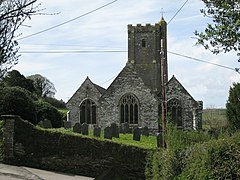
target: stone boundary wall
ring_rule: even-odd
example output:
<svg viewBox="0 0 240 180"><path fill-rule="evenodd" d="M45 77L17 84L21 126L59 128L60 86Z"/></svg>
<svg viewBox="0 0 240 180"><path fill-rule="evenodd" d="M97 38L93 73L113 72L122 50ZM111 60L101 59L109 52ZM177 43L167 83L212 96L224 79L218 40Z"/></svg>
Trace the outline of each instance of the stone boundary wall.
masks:
<svg viewBox="0 0 240 180"><path fill-rule="evenodd" d="M144 173L146 162L147 150L135 147L115 143L108 141L101 141L96 139L64 134L40 129L16 116L1 116L4 121L3 136L4 151L3 156L3 162L5 163L17 165L57 171L67 173L72 173L85 176L94 177L98 177L99 175L113 172L121 177L121 179L134 179L138 180L145 179Z"/></svg>

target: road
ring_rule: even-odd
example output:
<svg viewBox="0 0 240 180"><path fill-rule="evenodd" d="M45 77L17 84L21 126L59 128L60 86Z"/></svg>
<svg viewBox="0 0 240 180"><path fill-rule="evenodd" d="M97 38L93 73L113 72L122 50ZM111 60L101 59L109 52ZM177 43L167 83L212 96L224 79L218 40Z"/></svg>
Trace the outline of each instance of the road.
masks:
<svg viewBox="0 0 240 180"><path fill-rule="evenodd" d="M18 166L14 166L3 164L0 163L0 180L20 180L18 179L27 180L93 180L94 178L85 177L81 176L73 175L66 174L53 172L37 169L26 167Z"/></svg>

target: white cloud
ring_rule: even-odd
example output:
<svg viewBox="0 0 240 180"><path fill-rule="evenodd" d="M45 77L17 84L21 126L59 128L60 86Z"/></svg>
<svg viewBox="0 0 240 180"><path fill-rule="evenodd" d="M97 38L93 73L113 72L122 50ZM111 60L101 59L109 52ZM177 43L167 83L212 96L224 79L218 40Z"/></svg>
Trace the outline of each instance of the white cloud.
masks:
<svg viewBox="0 0 240 180"><path fill-rule="evenodd" d="M161 17L161 12L163 7L165 21L169 21L185 1L149 0L150 1L142 0L119 1L111 5L77 20L60 27L20 41L21 50L62 50L85 49L114 49L127 50L127 25L140 23L143 24L149 23L153 24L158 22ZM127 53L82 53L80 54L23 54L20 58L19 64L13 68L20 70L25 75L29 75L39 73L45 76L55 84L57 91L56 98L67 100L77 89L88 75L95 83L100 84L117 75L124 66L127 60ZM174 74L192 95L197 99L204 100L204 105L213 104L224 107L228 94L229 87L233 81L239 81L239 75L233 71L198 62L173 55L168 54L169 68L169 78ZM188 2L181 12L174 18L168 28L168 50L186 55L236 68L238 65L233 54L223 56L221 55L215 56L208 52L204 48L194 46L195 40L191 38L194 30L198 29L202 30L207 21L203 19L199 9L202 7L202 1L194 0ZM40 31L71 19L110 2L107 0L100 0L91 2L84 0L39 0L47 13L53 13L60 12L60 15L34 16L31 21L26 22L31 28L22 27L19 31L25 36ZM112 82L110 81L102 86L106 87ZM68 46L58 46L60 45L70 45Z"/></svg>

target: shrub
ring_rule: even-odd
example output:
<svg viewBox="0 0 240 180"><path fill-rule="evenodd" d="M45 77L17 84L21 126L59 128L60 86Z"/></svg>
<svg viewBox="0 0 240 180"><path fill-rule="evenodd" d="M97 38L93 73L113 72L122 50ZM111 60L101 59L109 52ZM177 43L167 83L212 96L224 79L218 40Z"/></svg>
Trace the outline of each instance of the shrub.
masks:
<svg viewBox="0 0 240 180"><path fill-rule="evenodd" d="M53 106L57 108L62 109L66 108L66 105L64 101L62 100L58 100L52 97L44 97L43 100L47 102Z"/></svg>
<svg viewBox="0 0 240 180"><path fill-rule="evenodd" d="M186 159L188 152L186 149L192 147L194 144L201 143L211 140L211 136L202 132L194 131L185 131L177 129L173 124L169 123L168 122L167 128L167 132L165 137L167 141L167 149L160 149L148 155L148 160L145 171L147 179L151 179L155 180L162 179L173 179L183 172L182 171L185 167L187 162Z"/></svg>
<svg viewBox="0 0 240 180"><path fill-rule="evenodd" d="M0 115L18 115L23 119L27 120L33 124L36 124L35 109L35 105L33 100L30 95L31 93L28 91L22 88L18 87L5 87L0 89Z"/></svg>
<svg viewBox="0 0 240 180"><path fill-rule="evenodd" d="M229 121L230 129L236 131L234 130L240 129L240 103L239 99L240 93L240 83L234 83L232 88L230 86L229 95L226 106L227 110L227 116Z"/></svg>
<svg viewBox="0 0 240 180"><path fill-rule="evenodd" d="M231 137L227 137L222 139L216 140L212 140L208 142L201 144L196 144L195 146L189 147L186 151L186 160L185 158L186 165L182 172L178 177L178 179L240 179L240 145L239 141L240 137L240 133L237 133Z"/></svg>
<svg viewBox="0 0 240 180"><path fill-rule="evenodd" d="M51 121L53 127L56 128L62 127L62 118L61 114L55 107L48 103L43 101L38 101L34 104L36 104L36 110L37 118L37 122L44 121L42 120L47 119Z"/></svg>

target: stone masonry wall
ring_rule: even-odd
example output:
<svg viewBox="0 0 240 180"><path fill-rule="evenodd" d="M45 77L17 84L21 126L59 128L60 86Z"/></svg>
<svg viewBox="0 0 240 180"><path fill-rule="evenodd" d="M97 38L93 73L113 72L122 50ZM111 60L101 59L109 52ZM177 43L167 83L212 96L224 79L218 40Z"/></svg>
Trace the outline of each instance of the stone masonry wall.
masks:
<svg viewBox="0 0 240 180"><path fill-rule="evenodd" d="M101 96L101 94L98 90L90 80L88 77L81 86L67 103L67 108L70 110L69 115L69 121L71 121L72 125L80 121L79 115L80 109L80 105L85 99L89 98L95 102L96 103L97 119L97 125L98 123L98 117L99 105L98 101Z"/></svg>
<svg viewBox="0 0 240 180"><path fill-rule="evenodd" d="M3 136L4 149L3 160L4 163L12 164L21 166L25 166L68 173L72 173L85 176L96 177L103 173L110 171L113 171L119 175L122 179L141 180L145 179L144 174L147 150L115 143L108 141L100 141L95 139L78 136L64 134L47 130L40 129L27 122L22 120L18 117L3 117L5 122Z"/></svg>
<svg viewBox="0 0 240 180"><path fill-rule="evenodd" d="M180 100L182 108L183 127L185 129L193 129L193 115L195 111L198 106L197 102L193 99L179 82L174 78L174 79L169 81L167 89L167 100L171 100L173 98Z"/></svg>
<svg viewBox="0 0 240 180"><path fill-rule="evenodd" d="M131 93L135 95L138 99L140 103L139 116L139 122L138 126L142 127L147 126L152 129L157 129L158 108L158 104L157 97L153 94L152 94L150 89L146 87L141 79L137 75L133 68L133 64L128 64L123 70L120 74L111 85L110 87L100 100L100 124L103 128L109 125L109 123L114 122L118 124L120 123L120 111L119 102L122 96L126 94Z"/></svg>

